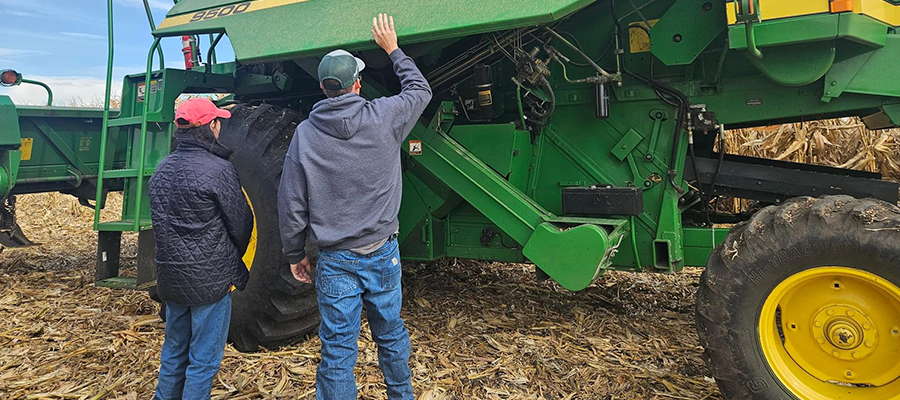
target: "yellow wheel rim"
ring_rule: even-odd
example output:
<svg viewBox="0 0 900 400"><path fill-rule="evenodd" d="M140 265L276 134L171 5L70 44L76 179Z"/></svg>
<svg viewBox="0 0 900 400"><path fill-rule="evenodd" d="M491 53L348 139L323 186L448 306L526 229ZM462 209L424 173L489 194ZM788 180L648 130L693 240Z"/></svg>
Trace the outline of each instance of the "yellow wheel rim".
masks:
<svg viewBox="0 0 900 400"><path fill-rule="evenodd" d="M835 399L872 400L900 399L900 294L900 288L877 275L861 270L845 267L820 267L799 272L781 282L766 299L761 311L758 330L761 348L768 365L783 385L797 397L804 400L831 400Z"/></svg>

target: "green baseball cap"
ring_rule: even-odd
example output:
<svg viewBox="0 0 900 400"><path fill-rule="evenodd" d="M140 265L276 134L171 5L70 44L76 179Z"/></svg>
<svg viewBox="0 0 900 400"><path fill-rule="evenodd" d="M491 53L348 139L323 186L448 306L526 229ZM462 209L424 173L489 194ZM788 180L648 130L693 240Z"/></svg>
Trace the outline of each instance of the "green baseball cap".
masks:
<svg viewBox="0 0 900 400"><path fill-rule="evenodd" d="M318 67L318 71L319 81L325 89L332 90L342 90L352 85L359 77L360 72L365 68L365 63L360 59L355 57L345 50L335 50L323 57Z"/></svg>

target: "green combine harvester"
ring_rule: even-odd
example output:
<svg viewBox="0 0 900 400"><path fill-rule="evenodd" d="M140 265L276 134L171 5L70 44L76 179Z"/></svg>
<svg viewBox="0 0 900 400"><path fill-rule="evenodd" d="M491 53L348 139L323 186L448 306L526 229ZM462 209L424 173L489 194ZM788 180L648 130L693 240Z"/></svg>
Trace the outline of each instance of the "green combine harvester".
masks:
<svg viewBox="0 0 900 400"><path fill-rule="evenodd" d="M857 115L872 130L900 125L900 0L497 0L493 1L377 0L181 0L157 26L148 12L155 40L148 52L147 71L124 77L120 110L103 110L14 106L8 97L0 97L0 244L11 246L31 245L15 223L16 194L57 191L74 195L86 206L95 207L99 242L96 276L99 285L153 290L153 244L146 182L171 146L175 100L183 94L227 94L220 103L233 111L220 140L238 150L233 160L255 214L255 240L244 259L252 266L248 290L235 293L230 338L240 351L293 343L313 333L318 323L315 289L293 279L281 251L275 200L284 154L296 127L323 96L316 77L317 58L338 47L351 51L367 61L362 96L373 98L398 92L399 84L386 57L371 40L367 21L381 11L397 18L403 49L416 60L434 89L434 100L400 150L405 173L400 229L401 252L407 260L430 261L446 257L533 263L537 277L552 279L568 290L580 291L608 269L672 274L687 266L707 266L698 292L697 327L712 373L728 399L900 399L900 217L897 185L874 173L728 155L720 151L725 129ZM137 277L118 277L121 232L139 232ZM160 40L172 36L184 42L186 69L162 68ZM124 192L121 220L101 222L99 215L109 191ZM717 197L748 199L753 206L736 214L713 207ZM237 61L217 64L214 51L224 34L230 39ZM7 71L3 84L25 83L17 72ZM113 61L113 27L110 21L109 77Z"/></svg>

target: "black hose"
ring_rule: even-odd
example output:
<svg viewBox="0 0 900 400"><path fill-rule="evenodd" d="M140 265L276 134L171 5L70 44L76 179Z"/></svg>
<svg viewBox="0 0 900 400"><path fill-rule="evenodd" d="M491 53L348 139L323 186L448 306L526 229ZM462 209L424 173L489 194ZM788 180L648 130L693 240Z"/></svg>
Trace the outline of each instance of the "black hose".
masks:
<svg viewBox="0 0 900 400"><path fill-rule="evenodd" d="M724 144L724 134L721 132L719 132L718 143L718 151L719 153L717 166L710 185L709 194L710 200L712 196L713 196L718 177L719 177L724 160L725 153Z"/></svg>
<svg viewBox="0 0 900 400"><path fill-rule="evenodd" d="M607 45L597 58L592 61L596 64L598 64L607 56L614 46L615 42L614 38L610 38ZM559 35L567 36L572 39L572 40L577 47L583 51L584 49L576 37L572 34L568 32L564 31L559 31ZM591 63L580 63L569 59L568 64L578 67L584 68L591 67Z"/></svg>
<svg viewBox="0 0 900 400"><path fill-rule="evenodd" d="M694 143L689 143L689 154L694 172L698 189L700 191L701 203L701 210L703 214L704 219L709 226L713 226L709 216L709 210L708 205L709 199L707 194L706 198L703 194L702 186L702 182L696 159L695 148Z"/></svg>
<svg viewBox="0 0 900 400"><path fill-rule="evenodd" d="M544 119L550 117L555 110L556 100L555 94L549 82L545 77L541 77L539 82L541 87L546 91L550 98L549 102L549 106L544 112L540 112L535 109L535 107L532 107L532 112L537 119Z"/></svg>
<svg viewBox="0 0 900 400"><path fill-rule="evenodd" d="M682 134L682 129L685 117L690 104L687 98L681 92L648 78L642 76L627 69L624 56L621 60L622 71L631 77L660 92L674 97L679 104L675 128L675 140L670 160L670 165L667 174L669 178L669 182L676 191L680 194L684 194L685 190L678 185L675 181L677 174L677 169L676 162ZM617 0L608 0L610 4L612 17L620 40L625 37L623 28L619 20L615 2Z"/></svg>

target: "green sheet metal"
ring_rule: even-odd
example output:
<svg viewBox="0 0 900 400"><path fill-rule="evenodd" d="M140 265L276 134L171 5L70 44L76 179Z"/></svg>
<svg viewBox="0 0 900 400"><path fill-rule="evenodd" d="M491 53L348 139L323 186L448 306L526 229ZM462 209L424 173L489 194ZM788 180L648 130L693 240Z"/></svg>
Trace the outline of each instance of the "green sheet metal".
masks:
<svg viewBox="0 0 900 400"><path fill-rule="evenodd" d="M371 37L371 19L379 13L389 13L394 16L402 44L444 39L520 27L552 23L590 4L593 0L544 0L540 1L496 0L489 3L472 0L462 1L412 0L402 3L392 0L371 0L362 2L355 0L259 0L239 2L228 0L182 0L171 11L153 34L157 36L174 36L190 33L226 32L233 45L237 60L245 62L271 61L323 54L339 46L352 52L376 47Z"/></svg>

